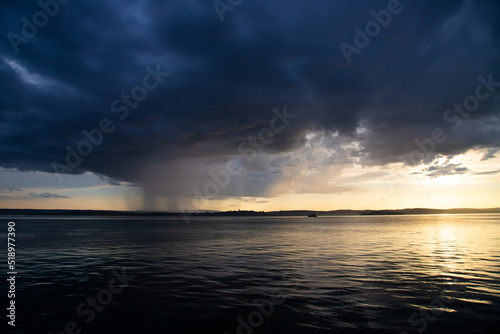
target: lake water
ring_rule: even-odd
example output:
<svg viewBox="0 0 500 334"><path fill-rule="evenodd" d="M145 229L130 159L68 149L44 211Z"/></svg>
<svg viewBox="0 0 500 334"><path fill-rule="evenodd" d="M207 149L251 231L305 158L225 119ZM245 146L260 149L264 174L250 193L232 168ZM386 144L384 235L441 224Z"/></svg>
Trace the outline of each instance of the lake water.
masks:
<svg viewBox="0 0 500 334"><path fill-rule="evenodd" d="M187 225L182 219L172 218L1 217L2 263L6 263L7 221L14 221L16 225L17 276L16 281L16 324L15 331L3 321L0 327L4 333L246 333L453 333L500 333L500 215L359 216L353 217L195 218ZM8 303L6 294L2 293L4 308ZM4 264L1 277L4 283L6 268Z"/></svg>

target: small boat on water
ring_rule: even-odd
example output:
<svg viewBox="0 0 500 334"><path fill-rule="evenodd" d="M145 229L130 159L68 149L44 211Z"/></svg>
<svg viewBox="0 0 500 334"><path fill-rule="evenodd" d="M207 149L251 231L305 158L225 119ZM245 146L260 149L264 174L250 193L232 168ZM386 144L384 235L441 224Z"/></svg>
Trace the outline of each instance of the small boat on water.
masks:
<svg viewBox="0 0 500 334"><path fill-rule="evenodd" d="M317 215L315 214L310 214L306 217L317 217Z"/></svg>

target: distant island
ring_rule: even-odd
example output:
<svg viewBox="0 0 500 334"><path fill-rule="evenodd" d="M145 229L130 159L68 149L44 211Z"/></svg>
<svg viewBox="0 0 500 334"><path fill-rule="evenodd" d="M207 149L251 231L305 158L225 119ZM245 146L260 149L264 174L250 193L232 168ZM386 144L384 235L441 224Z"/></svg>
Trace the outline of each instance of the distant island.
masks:
<svg viewBox="0 0 500 334"><path fill-rule="evenodd" d="M385 210L378 210L380 211L376 211L362 212L361 215L402 215L407 214L403 211L399 211Z"/></svg>
<svg viewBox="0 0 500 334"><path fill-rule="evenodd" d="M256 211L248 210L226 211L204 211L180 213L179 212L141 211L123 211L101 210L53 210L31 209L0 209L0 215L7 216L29 215L40 216L165 216L165 217L186 215L191 216L205 216L214 217L221 216L228 217L232 216L237 217L254 216L258 217L267 216L304 216L302 217L341 216L372 215L404 215L427 214L463 214L486 213L500 213L500 208L490 208L486 209L468 208L442 209L418 208L408 208L400 210L339 210L323 211L301 210L269 211Z"/></svg>

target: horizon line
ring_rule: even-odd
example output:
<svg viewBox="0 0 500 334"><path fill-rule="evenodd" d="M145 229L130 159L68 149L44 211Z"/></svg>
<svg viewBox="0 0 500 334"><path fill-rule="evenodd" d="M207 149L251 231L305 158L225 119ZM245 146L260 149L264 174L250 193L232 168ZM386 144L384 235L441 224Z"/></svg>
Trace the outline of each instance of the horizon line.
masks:
<svg viewBox="0 0 500 334"><path fill-rule="evenodd" d="M179 214L202 213L219 213L242 212L268 213L285 212L303 212L324 213L340 211L366 212L367 211L379 212L384 211L392 212L396 211L413 210L432 210L436 211L473 210L481 211L494 210L500 210L500 207L477 208L471 207L438 208L418 207L411 208L407 207L406 208L396 209L343 209L321 210L303 209L281 210L272 210L268 211L258 210L243 210L239 209L231 210L213 210L209 209L201 210L196 210L181 212L177 211L159 210L124 210L102 209L46 209L24 208L0 208L0 212L5 210L12 211L14 210L19 211L23 210L26 211L70 211L93 212L140 213L160 213Z"/></svg>

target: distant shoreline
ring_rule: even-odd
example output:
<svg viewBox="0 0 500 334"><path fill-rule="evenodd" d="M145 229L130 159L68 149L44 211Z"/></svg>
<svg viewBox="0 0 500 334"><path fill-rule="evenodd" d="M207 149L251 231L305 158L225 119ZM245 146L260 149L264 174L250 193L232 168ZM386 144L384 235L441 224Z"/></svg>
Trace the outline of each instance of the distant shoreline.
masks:
<svg viewBox="0 0 500 334"><path fill-rule="evenodd" d="M302 216L306 217L311 214L315 214L319 217L324 216L347 216L370 215L401 215L436 214L463 214L486 213L500 213L500 208L489 208L485 209L469 208L441 209L417 208L409 209L387 210L338 210L324 211L302 210L268 211L246 211L242 210L234 211L203 211L187 213L171 212L124 211L100 210L53 210L31 209L0 209L0 215L6 216L11 215L54 216L140 216L168 217L188 215L194 217L198 216L205 217L215 217L219 216L230 217L259 217L282 216Z"/></svg>

